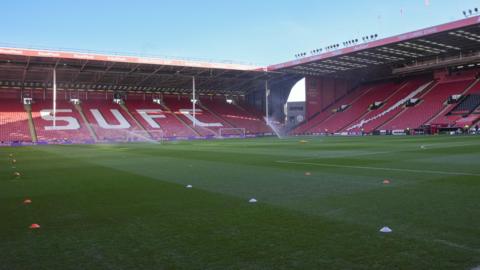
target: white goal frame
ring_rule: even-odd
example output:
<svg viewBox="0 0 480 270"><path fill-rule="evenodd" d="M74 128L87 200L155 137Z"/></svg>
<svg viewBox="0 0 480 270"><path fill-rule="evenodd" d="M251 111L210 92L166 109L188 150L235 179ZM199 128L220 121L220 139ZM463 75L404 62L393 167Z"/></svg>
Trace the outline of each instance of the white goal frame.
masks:
<svg viewBox="0 0 480 270"><path fill-rule="evenodd" d="M154 141L160 143L164 142L164 131L162 130L132 130L134 131L129 131L126 135L126 140L129 141L136 141L140 142L145 141L143 142ZM157 138L154 138L150 139L151 134L152 135L156 135Z"/></svg>
<svg viewBox="0 0 480 270"><path fill-rule="evenodd" d="M153 137L153 140L157 141L158 143L162 143L166 140L165 137L166 137L165 134L164 130L158 129L155 130L151 129L149 130L145 130L151 135L155 135L155 137Z"/></svg>
<svg viewBox="0 0 480 270"><path fill-rule="evenodd" d="M219 131L219 137L221 138L225 138L225 136L226 132L231 131L239 131L239 135L230 135L226 137L229 137L235 138L236 137L241 138L245 138L246 134L246 129L244 128L220 128Z"/></svg>

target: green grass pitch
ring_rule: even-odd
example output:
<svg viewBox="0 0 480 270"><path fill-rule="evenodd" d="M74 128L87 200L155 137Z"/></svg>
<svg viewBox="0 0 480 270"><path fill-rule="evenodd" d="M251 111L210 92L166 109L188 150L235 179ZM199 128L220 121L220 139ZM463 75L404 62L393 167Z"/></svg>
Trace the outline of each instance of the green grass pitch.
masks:
<svg viewBox="0 0 480 270"><path fill-rule="evenodd" d="M333 137L276 139L272 138L178 142L159 144L80 145L0 148L0 269L314 269L471 269L480 266L480 136L433 137ZM386 235L378 231L382 226L388 226L394 231ZM28 229L31 223L39 223L42 228L35 230ZM31 205L22 204L26 198L32 199ZM248 203L249 198L256 198L258 203ZM10 153L14 153L15 164L11 163ZM20 178L13 175L17 171L21 173ZM194 185L190 190L184 187L189 184ZM386 178L391 184L382 184Z"/></svg>

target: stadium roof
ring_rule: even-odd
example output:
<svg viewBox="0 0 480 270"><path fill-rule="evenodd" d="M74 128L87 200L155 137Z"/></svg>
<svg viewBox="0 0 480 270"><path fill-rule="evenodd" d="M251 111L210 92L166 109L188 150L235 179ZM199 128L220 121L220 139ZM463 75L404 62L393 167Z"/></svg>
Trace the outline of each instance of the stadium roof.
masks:
<svg viewBox="0 0 480 270"><path fill-rule="evenodd" d="M403 34L373 41L302 58L296 60L269 66L267 70L304 75L321 76L327 75L334 76L348 75L361 70L388 68L389 70L410 65L419 61L433 58L438 60L438 56L444 59L450 57L465 57L467 53L478 51L480 47L480 15Z"/></svg>
<svg viewBox="0 0 480 270"><path fill-rule="evenodd" d="M241 64L188 60L168 59L152 57L109 55L79 52L0 47L0 86L35 87L51 87L52 74L54 67L57 72L57 80L60 88L99 90L113 90L179 92L190 92L192 87L192 77L195 76L198 92L207 93L243 94L260 86L259 82L271 78L274 74L267 74L263 67Z"/></svg>
<svg viewBox="0 0 480 270"><path fill-rule="evenodd" d="M396 36L373 41L266 67L233 63L132 56L112 55L86 52L0 47L0 86L17 87L50 88L54 68L57 72L57 81L60 88L73 89L127 91L141 91L182 93L192 92L192 77L196 77L196 88L199 93L210 94L221 93L235 95L243 95L249 92L264 89L266 80L270 80L272 84L291 83L306 75L315 76L357 76L362 73L372 73L377 70L381 70L390 75L403 69L422 70L447 64L461 64L467 61L476 61L480 64L480 15Z"/></svg>

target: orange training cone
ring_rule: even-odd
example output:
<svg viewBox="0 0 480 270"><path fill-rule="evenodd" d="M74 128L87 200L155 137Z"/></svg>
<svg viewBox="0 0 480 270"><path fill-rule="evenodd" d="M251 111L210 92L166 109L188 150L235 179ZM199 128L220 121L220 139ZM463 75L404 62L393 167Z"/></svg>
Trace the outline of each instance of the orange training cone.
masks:
<svg viewBox="0 0 480 270"><path fill-rule="evenodd" d="M31 204L32 202L32 200L30 199L25 199L23 203L26 204Z"/></svg>
<svg viewBox="0 0 480 270"><path fill-rule="evenodd" d="M35 224L31 224L29 228L32 229L39 229L40 227L40 225L38 224L33 223Z"/></svg>

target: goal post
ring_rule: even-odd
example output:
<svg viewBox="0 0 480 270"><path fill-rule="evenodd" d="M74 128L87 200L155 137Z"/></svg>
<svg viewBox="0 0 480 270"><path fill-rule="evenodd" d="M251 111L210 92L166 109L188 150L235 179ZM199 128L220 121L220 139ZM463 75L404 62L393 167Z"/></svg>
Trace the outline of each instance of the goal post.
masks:
<svg viewBox="0 0 480 270"><path fill-rule="evenodd" d="M244 138L245 136L245 128L220 128L219 130L219 134L220 138Z"/></svg>
<svg viewBox="0 0 480 270"><path fill-rule="evenodd" d="M148 134L149 133L153 140L159 143L163 143L166 139L165 132L162 130L147 130Z"/></svg>
<svg viewBox="0 0 480 270"><path fill-rule="evenodd" d="M162 143L164 140L164 134L163 130L132 130L134 131L129 131L126 133L126 137L127 141L132 142L151 142Z"/></svg>

